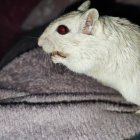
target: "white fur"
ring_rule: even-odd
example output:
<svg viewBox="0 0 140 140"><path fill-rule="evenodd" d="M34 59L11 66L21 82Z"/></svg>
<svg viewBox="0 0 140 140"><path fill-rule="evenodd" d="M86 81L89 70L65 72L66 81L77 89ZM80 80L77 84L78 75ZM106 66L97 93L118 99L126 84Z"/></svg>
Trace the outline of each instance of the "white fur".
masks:
<svg viewBox="0 0 140 140"><path fill-rule="evenodd" d="M135 25L124 19L117 18L113 17L102 17L98 18L98 11L95 9L91 9L84 12L76 11L63 16L51 23L44 32L39 39L38 44L43 47L44 51L48 53L55 51L60 51L64 53L68 57L64 58L57 56L52 57L53 63L61 63L67 67L71 70L75 72L85 74L94 78L101 82L105 85L109 86L119 91L124 97L128 101L140 106L140 31L139 27ZM61 35L56 32L56 28L60 25L67 25L71 31L65 35ZM88 28L89 24L86 25L88 21L86 21L85 14L88 16L93 15L92 27ZM91 35L87 34L83 31L84 26L90 30ZM86 18L91 18L90 16Z"/></svg>

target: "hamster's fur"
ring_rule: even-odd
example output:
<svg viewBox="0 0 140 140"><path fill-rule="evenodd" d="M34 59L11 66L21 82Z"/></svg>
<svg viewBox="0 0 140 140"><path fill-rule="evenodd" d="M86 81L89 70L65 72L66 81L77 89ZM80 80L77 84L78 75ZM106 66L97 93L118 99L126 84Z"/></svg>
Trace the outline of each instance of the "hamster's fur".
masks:
<svg viewBox="0 0 140 140"><path fill-rule="evenodd" d="M123 96L126 100L139 106L140 106L140 28L136 25L127 20L116 17L111 17L107 16L99 17L99 12L95 9L88 9L91 1L85 1L77 10L69 13L59 18L54 21L49 25L41 36L38 41L39 46L42 46L45 52L52 54L52 61L55 63L60 63L64 65L74 72L84 74L92 77L98 80L103 84L113 88L119 91Z"/></svg>

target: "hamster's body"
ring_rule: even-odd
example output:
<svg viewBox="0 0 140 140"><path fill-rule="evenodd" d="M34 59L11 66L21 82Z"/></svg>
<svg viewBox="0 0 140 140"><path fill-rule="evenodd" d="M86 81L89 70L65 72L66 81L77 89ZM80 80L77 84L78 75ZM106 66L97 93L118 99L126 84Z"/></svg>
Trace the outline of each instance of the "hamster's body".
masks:
<svg viewBox="0 0 140 140"><path fill-rule="evenodd" d="M132 23L125 19L121 19L116 17L99 17L98 11L95 9L88 9L90 1L87 1L78 8L78 11L72 12L52 22L48 28L44 32L39 39L38 44L43 47L44 51L52 54L52 59L54 63L60 63L64 65L73 71L79 73L87 75L95 78L102 83L119 91L123 96L126 100L139 106L140 106L140 28Z"/></svg>

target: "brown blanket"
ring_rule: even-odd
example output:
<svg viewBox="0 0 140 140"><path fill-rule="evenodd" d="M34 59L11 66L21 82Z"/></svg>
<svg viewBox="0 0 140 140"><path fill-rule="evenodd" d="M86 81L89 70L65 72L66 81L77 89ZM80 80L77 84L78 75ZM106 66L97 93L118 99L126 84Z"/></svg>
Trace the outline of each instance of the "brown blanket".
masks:
<svg viewBox="0 0 140 140"><path fill-rule="evenodd" d="M130 137L140 132L140 116L134 114L138 107L127 102L123 99L119 93L111 89L101 85L91 78L83 75L79 75L69 71L68 69L61 65L53 65L49 56L39 49L35 49L15 59L0 71L0 140L122 140Z"/></svg>

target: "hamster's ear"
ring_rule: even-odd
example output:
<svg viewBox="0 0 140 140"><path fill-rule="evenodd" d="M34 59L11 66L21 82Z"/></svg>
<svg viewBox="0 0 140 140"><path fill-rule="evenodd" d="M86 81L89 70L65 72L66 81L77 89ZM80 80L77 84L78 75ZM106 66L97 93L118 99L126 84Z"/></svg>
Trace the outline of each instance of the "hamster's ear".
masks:
<svg viewBox="0 0 140 140"><path fill-rule="evenodd" d="M88 1L83 2L78 8L79 11L84 12L88 10L90 6L91 3L90 0L86 0Z"/></svg>
<svg viewBox="0 0 140 140"><path fill-rule="evenodd" d="M89 10L83 14L81 18L81 22L80 26L82 26L80 28L81 32L85 34L89 34L89 36L92 32L93 26L94 28L94 23L98 20L99 16L99 14L97 10L95 9L91 9Z"/></svg>

